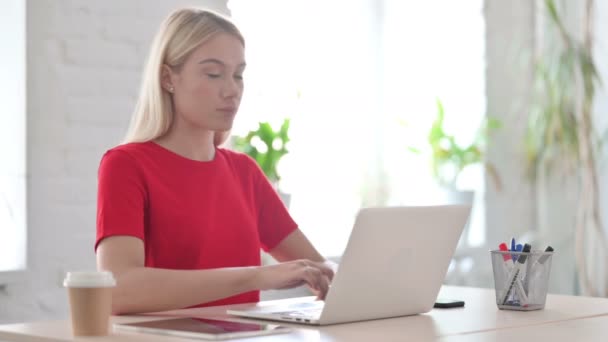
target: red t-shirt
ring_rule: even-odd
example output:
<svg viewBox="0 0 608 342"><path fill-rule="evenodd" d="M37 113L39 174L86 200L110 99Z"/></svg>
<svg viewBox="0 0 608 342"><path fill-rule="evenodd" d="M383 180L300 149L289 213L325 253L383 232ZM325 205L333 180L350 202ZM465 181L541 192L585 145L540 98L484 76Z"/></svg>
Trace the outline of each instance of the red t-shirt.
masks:
<svg viewBox="0 0 608 342"><path fill-rule="evenodd" d="M123 144L106 152L101 161L98 176L97 229L96 248L102 239L115 235L126 235L140 238L145 244L145 267L190 270L260 265L260 249L271 250L297 227L276 192L255 162L245 154L217 148L213 161L201 162L185 158L153 142ZM259 301L259 291L252 291L197 306L221 305Z"/></svg>

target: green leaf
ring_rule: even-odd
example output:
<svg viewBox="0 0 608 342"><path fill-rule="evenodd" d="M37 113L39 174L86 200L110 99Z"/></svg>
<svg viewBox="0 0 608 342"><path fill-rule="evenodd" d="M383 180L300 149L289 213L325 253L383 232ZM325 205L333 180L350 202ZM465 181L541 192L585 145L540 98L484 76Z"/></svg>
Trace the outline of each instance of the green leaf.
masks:
<svg viewBox="0 0 608 342"><path fill-rule="evenodd" d="M427 135L427 141L431 149L431 170L435 179L441 184L450 187L454 187L459 175L467 166L479 163L483 163L484 143L488 134L492 131L500 127L500 122L495 118L486 118L479 128L472 144L468 146L459 146L454 136L447 133L444 128L445 110L441 101L437 98L436 103L436 116L431 126ZM418 153L419 149L411 147L407 147L409 151Z"/></svg>
<svg viewBox="0 0 608 342"><path fill-rule="evenodd" d="M590 112L597 87L601 82L593 57L585 44L577 40L573 34L567 30L555 0L544 0L545 7L550 19L549 23L562 44L548 45L540 54L534 66L534 84L533 105L530 111L525 141L528 174L534 180L539 167L546 173L550 173L552 167L558 159L563 163L575 166L579 163L582 126L583 119L589 127L589 140L598 141ZM582 94L582 98L577 98L578 94Z"/></svg>
<svg viewBox="0 0 608 342"><path fill-rule="evenodd" d="M233 141L233 145L235 149L248 155L255 160L270 181L275 182L280 181L280 176L277 171L277 166L282 157L287 153L286 144L289 140L289 134L290 120L285 118L279 130L275 131L270 123L266 122L259 122L256 130L249 131L245 137L235 137ZM257 137L266 145L266 151L262 153L251 144L252 140ZM275 139L281 142L279 150L274 148Z"/></svg>

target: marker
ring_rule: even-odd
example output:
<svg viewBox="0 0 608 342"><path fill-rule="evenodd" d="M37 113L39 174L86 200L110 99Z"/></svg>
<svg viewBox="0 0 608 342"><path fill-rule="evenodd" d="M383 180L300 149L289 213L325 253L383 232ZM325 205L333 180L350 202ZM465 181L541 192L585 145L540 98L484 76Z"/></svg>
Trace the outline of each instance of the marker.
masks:
<svg viewBox="0 0 608 342"><path fill-rule="evenodd" d="M534 263L532 267L536 266L539 264L544 264L549 257L551 255L544 254ZM545 254L547 252L553 252L554 250L551 246L547 246L545 250Z"/></svg>
<svg viewBox="0 0 608 342"><path fill-rule="evenodd" d="M522 306L527 306L528 298L525 291L520 279L516 279L515 289L519 299ZM510 255L506 253L503 253L503 261L504 259L503 267L508 279L509 274L514 266L513 261ZM508 249L506 243L501 243L499 246L499 250L503 252L508 252Z"/></svg>
<svg viewBox="0 0 608 342"><path fill-rule="evenodd" d="M506 283L508 287L503 297L502 304L506 305L510 294L514 287L517 287L516 284L520 273L523 268L531 248L530 244L525 244L522 250L522 254L520 254L516 264L510 273ZM527 298L524 293L518 294L519 295L523 294L523 297L520 298L520 302L523 306L527 306ZM515 291L519 292L518 290Z"/></svg>
<svg viewBox="0 0 608 342"><path fill-rule="evenodd" d="M549 257L551 255L545 253L552 252L555 250L550 246L548 246L544 249L545 254L544 254L535 261L529 268L530 272L533 272L534 269L540 265L544 264ZM527 292L529 285L529 277L527 273L524 279L524 281L523 287Z"/></svg>
<svg viewBox="0 0 608 342"><path fill-rule="evenodd" d="M503 267L504 273L506 278L508 278L510 272L513 267L513 261L510 253L504 253L502 254L503 258ZM503 252L508 252L509 250L506 243L501 243L499 246L499 250Z"/></svg>
<svg viewBox="0 0 608 342"><path fill-rule="evenodd" d="M522 244L516 244L516 246L514 250L514 251L518 252L522 252L523 247ZM517 254L513 255L512 256L514 263L517 260L518 256Z"/></svg>
<svg viewBox="0 0 608 342"><path fill-rule="evenodd" d="M508 275L513 266L513 262L511 257L509 253L504 253L502 254L504 262L503 264L506 272L504 273ZM508 249L506 243L501 243L499 246L499 250L503 252L508 252Z"/></svg>

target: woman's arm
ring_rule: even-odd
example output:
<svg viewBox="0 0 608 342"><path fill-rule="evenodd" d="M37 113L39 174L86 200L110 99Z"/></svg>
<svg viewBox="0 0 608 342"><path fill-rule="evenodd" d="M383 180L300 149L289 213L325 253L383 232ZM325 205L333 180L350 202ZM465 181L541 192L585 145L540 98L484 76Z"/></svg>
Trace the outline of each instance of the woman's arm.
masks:
<svg viewBox="0 0 608 342"><path fill-rule="evenodd" d="M301 260L269 266L255 267L222 268L206 270L176 270L149 268L144 266L144 246L140 239L128 236L112 236L101 241L97 249L97 264L99 269L112 271L118 283L112 294L112 313L122 314L161 311L178 309L216 300L241 293L259 289L263 290L293 287L306 284L322 294L327 292L326 277L332 271L324 265L305 260Z"/></svg>
<svg viewBox="0 0 608 342"><path fill-rule="evenodd" d="M144 245L140 239L128 236L113 236L102 240L97 249L97 263L99 269L112 271L117 280L117 286L113 292L113 314L160 311L185 307L211 301L256 289L255 277L257 272L254 267L231 268L195 271L148 268L144 266Z"/></svg>
<svg viewBox="0 0 608 342"><path fill-rule="evenodd" d="M282 262L300 259L306 259L318 262L326 262L325 258L318 252L302 232L298 229L296 229L285 238L274 248L269 252L277 261Z"/></svg>

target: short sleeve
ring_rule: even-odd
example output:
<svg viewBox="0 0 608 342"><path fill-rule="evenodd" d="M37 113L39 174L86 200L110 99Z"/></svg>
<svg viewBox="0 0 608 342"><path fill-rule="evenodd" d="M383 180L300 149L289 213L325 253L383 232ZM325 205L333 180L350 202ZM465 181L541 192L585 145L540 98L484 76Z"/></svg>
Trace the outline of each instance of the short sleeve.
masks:
<svg viewBox="0 0 608 342"><path fill-rule="evenodd" d="M96 225L97 231L95 249L104 238L115 235L126 235L136 237L144 240L144 222L146 202L146 189L143 175L134 158L126 152L118 150L109 150L103 157L100 163L98 174L97 212Z"/></svg>
<svg viewBox="0 0 608 342"><path fill-rule="evenodd" d="M271 250L275 247L285 238L291 233L299 227L289 213L285 205L276 191L258 166L252 161L254 165L254 176L256 201L258 212L258 225L260 241L263 249L267 251Z"/></svg>

